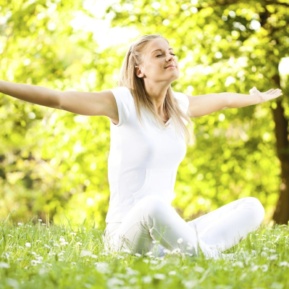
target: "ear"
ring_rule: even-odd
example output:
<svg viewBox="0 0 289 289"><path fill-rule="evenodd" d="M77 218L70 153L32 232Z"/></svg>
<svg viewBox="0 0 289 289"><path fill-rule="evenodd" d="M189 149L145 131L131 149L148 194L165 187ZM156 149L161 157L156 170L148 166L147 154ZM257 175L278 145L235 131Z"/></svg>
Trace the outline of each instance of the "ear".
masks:
<svg viewBox="0 0 289 289"><path fill-rule="evenodd" d="M142 78L144 77L144 74L141 70L140 66L135 66L135 72L137 77Z"/></svg>

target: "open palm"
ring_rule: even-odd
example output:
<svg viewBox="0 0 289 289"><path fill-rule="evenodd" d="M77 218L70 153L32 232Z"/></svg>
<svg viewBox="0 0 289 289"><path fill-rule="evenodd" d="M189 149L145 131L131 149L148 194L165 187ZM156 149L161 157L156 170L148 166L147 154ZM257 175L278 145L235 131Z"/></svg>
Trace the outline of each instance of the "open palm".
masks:
<svg viewBox="0 0 289 289"><path fill-rule="evenodd" d="M254 88L250 89L250 95L255 95L259 96L260 100L260 102L265 102L276 98L282 95L282 93L281 89L271 89L265 92L260 92L256 87L252 87Z"/></svg>

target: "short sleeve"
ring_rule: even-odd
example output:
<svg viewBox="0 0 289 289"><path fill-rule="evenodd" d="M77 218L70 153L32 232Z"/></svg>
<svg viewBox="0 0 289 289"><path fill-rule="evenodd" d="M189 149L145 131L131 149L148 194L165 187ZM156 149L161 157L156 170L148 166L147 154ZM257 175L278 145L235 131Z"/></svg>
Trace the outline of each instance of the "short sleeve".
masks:
<svg viewBox="0 0 289 289"><path fill-rule="evenodd" d="M117 106L119 118L119 123L115 126L119 126L126 122L129 119L131 111L133 107L134 103L133 98L129 89L125 87L118 87L111 89L111 91L115 98Z"/></svg>
<svg viewBox="0 0 289 289"><path fill-rule="evenodd" d="M189 100L188 96L183 93L177 92L173 92L174 96L178 103L181 110L184 114L187 114L188 113L189 105Z"/></svg>

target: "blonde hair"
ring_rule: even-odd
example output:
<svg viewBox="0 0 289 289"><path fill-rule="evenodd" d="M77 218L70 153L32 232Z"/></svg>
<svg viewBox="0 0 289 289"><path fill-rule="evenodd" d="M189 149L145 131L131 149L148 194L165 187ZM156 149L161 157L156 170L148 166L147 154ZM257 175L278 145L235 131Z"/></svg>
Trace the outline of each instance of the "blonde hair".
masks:
<svg viewBox="0 0 289 289"><path fill-rule="evenodd" d="M144 47L151 41L157 38L162 38L168 41L160 35L156 34L151 35L142 36L139 40L132 44L126 55L122 66L120 80L118 85L129 88L134 98L135 103L138 116L141 120L141 109L144 108L151 112L159 124L164 125L163 121L156 112L150 99L147 95L143 79L136 76L136 68L141 62L141 53ZM185 123L191 123L188 115L182 112L179 106L177 101L174 97L170 86L165 97L164 106L164 110L167 116L172 119L172 120L184 135L189 139L190 135L189 129Z"/></svg>

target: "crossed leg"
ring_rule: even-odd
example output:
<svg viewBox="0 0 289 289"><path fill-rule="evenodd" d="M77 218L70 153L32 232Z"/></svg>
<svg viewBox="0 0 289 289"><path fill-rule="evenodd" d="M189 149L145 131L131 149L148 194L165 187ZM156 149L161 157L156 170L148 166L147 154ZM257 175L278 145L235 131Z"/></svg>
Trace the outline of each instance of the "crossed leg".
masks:
<svg viewBox="0 0 289 289"><path fill-rule="evenodd" d="M170 204L164 202L156 197L150 196L143 199L136 204L127 215L119 226L113 231L108 233L106 238L113 250L120 251L126 249L133 253L146 253L152 250L153 246L157 242L164 248L170 250L178 249L182 252L190 253L194 255L198 253L199 247L207 257L215 256L220 252L230 248L235 245L249 233L258 228L263 220L264 216L264 209L260 202L255 198L249 197L238 200L228 204L210 213L189 222L184 221L178 214Z"/></svg>

